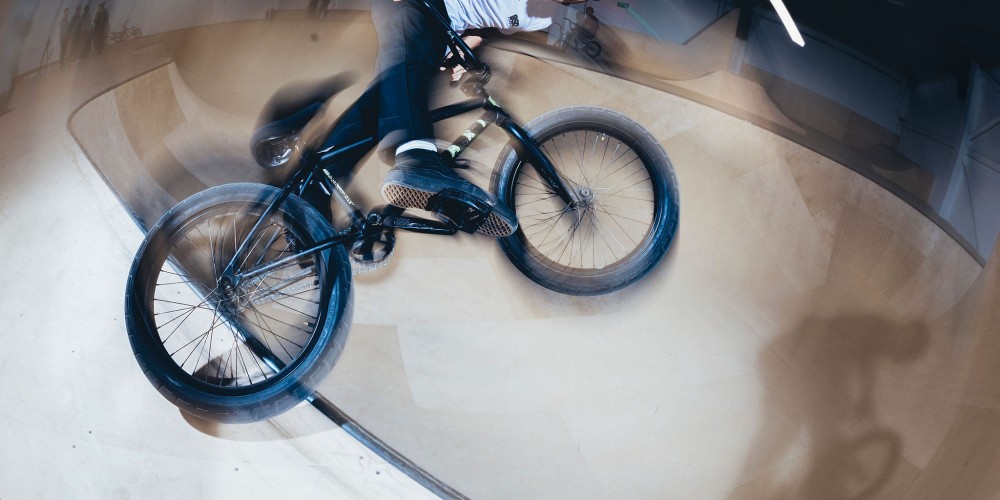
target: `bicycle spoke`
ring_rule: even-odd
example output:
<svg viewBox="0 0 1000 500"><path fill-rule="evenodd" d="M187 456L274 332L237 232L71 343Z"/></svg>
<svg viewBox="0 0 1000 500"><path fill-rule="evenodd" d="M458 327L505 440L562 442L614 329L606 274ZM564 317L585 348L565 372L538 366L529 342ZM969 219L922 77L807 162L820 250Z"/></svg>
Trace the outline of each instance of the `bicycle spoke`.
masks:
<svg viewBox="0 0 1000 500"><path fill-rule="evenodd" d="M650 220L641 220L630 217L623 215L613 213L607 209L610 208L615 208L621 210L633 211L642 214L648 215L652 215L652 213L635 210L616 207L609 207L602 204L596 209L599 211L610 216L615 219L621 219L636 223L637 224L648 225L650 222Z"/></svg>
<svg viewBox="0 0 1000 500"><path fill-rule="evenodd" d="M292 324L281 320L275 317L265 314L255 307L253 309L259 314L263 317L282 324L290 328L298 330L306 334L311 334L310 330L305 329L297 325ZM313 324L308 322L303 322L311 326L315 326ZM316 317L311 318L316 320Z"/></svg>
<svg viewBox="0 0 1000 500"><path fill-rule="evenodd" d="M611 237L618 246L627 255L628 251L625 246L621 244L611 231L604 229L603 233ZM594 219L595 225L599 228L602 226L599 219L595 214ZM614 250L609 241L605 240L608 243L609 249ZM632 244L635 244L634 240Z"/></svg>
<svg viewBox="0 0 1000 500"><path fill-rule="evenodd" d="M604 181L628 166L637 161L641 161L639 157L637 156L628 162L619 167L615 170L601 178L596 184L599 185L603 183ZM637 169L635 173L634 171L630 176L642 171Z"/></svg>
<svg viewBox="0 0 1000 500"><path fill-rule="evenodd" d="M148 297L150 317L156 318L156 328L165 352L181 370L206 383L221 387L244 387L269 380L275 371L272 359L287 366L303 353L316 331L319 316L321 268L315 257L311 256L284 264L229 288L222 288L220 275L229 261L238 269L250 265L257 267L296 252L297 245L309 242L301 238L302 230L288 226L278 219L266 221L258 231L249 234L258 216L249 204L227 206L226 211L205 214L180 229L170 237L160 267L151 271L152 294ZM242 239L246 241L246 250L236 257Z"/></svg>
<svg viewBox="0 0 1000 500"><path fill-rule="evenodd" d="M290 344L300 349L304 348L304 344L297 343L288 338L273 331L270 327L265 318L267 317L254 307L249 308L259 320L259 322L254 322L254 324L266 330L276 339L278 344L286 354L289 360L294 359L295 355L288 351L287 347L281 341L285 341L285 343ZM270 347L270 343L265 339L265 341L269 350L274 351Z"/></svg>
<svg viewBox="0 0 1000 500"><path fill-rule="evenodd" d="M521 223L520 231L526 243L553 268L572 274L575 270L599 270L622 261L641 245L654 223L655 197L652 180L639 154L620 138L601 131L581 129L559 133L542 142L540 146L553 162L560 177L568 180L567 169L583 179L577 186L588 188L589 194L578 193L581 205L571 210L540 178L535 170L523 165L514 181L515 202L513 206ZM575 214L572 219L567 219L567 214Z"/></svg>

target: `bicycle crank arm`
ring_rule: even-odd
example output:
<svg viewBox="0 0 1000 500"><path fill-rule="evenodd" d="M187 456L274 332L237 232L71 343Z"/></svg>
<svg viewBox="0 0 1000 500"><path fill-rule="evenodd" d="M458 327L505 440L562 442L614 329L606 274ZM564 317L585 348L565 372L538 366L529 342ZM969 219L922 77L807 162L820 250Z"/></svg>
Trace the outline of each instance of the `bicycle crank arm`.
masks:
<svg viewBox="0 0 1000 500"><path fill-rule="evenodd" d="M458 229L452 225L437 221L401 215L392 215L386 217L383 221L383 226L397 229L426 234L453 235L457 233Z"/></svg>

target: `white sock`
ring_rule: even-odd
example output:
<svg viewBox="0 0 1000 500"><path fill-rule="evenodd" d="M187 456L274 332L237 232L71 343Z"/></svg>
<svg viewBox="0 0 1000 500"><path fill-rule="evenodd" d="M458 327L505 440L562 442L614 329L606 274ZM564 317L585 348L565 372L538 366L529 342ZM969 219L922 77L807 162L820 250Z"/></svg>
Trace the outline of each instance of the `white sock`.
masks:
<svg viewBox="0 0 1000 500"><path fill-rule="evenodd" d="M426 139L424 140L415 140L409 141L399 146L395 152L395 156L407 151L416 149L436 152L437 148L432 139Z"/></svg>

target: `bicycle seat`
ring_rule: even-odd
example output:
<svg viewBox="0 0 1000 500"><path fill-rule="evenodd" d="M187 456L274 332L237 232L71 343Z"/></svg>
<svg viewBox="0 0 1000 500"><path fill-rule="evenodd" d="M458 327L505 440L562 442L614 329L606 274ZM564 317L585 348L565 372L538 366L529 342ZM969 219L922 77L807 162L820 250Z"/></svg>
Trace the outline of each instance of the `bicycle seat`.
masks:
<svg viewBox="0 0 1000 500"><path fill-rule="evenodd" d="M322 104L339 92L351 86L357 80L353 73L339 73L325 79L296 81L282 86L270 97L263 107L259 115L257 123L260 126L284 120L298 115L307 108Z"/></svg>
<svg viewBox="0 0 1000 500"><path fill-rule="evenodd" d="M278 168L287 164L298 146L295 135L319 112L325 102L342 90L352 85L355 79L352 73L341 73L322 80L302 81L287 84L278 89L265 104L258 118L257 127L251 138L251 147L252 155L259 165L265 168Z"/></svg>

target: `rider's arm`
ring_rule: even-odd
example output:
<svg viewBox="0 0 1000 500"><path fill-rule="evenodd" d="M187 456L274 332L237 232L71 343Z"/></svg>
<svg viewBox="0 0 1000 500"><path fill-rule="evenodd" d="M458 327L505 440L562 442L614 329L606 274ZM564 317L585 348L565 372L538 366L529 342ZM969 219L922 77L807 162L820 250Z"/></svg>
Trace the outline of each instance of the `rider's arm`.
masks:
<svg viewBox="0 0 1000 500"><path fill-rule="evenodd" d="M497 28L471 28L465 30L462 34L463 40L473 49L498 37L503 36Z"/></svg>
<svg viewBox="0 0 1000 500"><path fill-rule="evenodd" d="M474 50L496 37L500 36L500 32L492 28L485 28L481 29L468 29L463 32L462 37L463 41L468 45L470 49ZM460 65L452 67L451 81L459 81L466 70ZM447 68L442 67L441 70L446 70Z"/></svg>
<svg viewBox="0 0 1000 500"><path fill-rule="evenodd" d="M463 35L462 38L465 43L473 50L480 46L484 43L484 38L477 35ZM451 68L451 81L455 82L460 80L462 76L467 70L461 65L456 65ZM449 69L444 67L439 68L443 71Z"/></svg>
<svg viewBox="0 0 1000 500"><path fill-rule="evenodd" d="M500 34L499 31L493 28L485 28L481 29L468 29L463 32L462 40L473 50L485 43L490 39ZM451 81L458 81L466 70L460 65L452 67ZM392 0L399 3L402 0ZM448 68L442 67L442 72Z"/></svg>
<svg viewBox="0 0 1000 500"><path fill-rule="evenodd" d="M485 40L482 36L476 35L463 35L462 38L470 48L474 50L483 44Z"/></svg>

